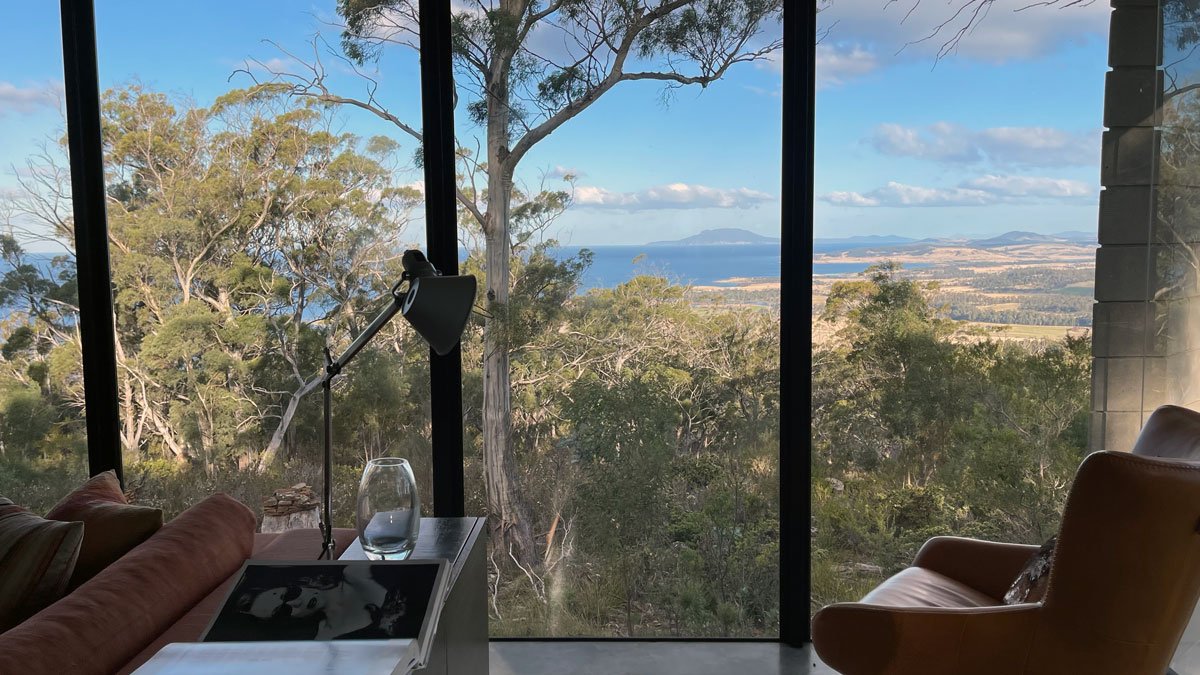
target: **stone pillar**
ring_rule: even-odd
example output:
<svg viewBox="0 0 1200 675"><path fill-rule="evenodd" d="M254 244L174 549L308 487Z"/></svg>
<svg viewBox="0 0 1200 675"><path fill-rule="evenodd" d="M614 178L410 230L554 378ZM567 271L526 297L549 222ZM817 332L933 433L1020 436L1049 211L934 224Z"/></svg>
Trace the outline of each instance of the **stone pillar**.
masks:
<svg viewBox="0 0 1200 675"><path fill-rule="evenodd" d="M1160 151L1163 135L1163 54L1161 32L1161 9L1157 0L1112 0L1109 63L1106 79L1100 207L1093 327L1093 373L1090 449L1130 450L1146 415L1167 400L1164 377L1174 349L1164 330L1173 308L1164 301L1161 257L1174 255L1170 228L1160 228Z"/></svg>

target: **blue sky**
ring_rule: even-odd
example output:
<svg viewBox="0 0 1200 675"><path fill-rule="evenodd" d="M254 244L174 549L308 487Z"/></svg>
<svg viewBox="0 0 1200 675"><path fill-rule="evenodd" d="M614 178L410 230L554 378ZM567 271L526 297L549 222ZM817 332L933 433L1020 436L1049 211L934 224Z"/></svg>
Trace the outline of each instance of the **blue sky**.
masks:
<svg viewBox="0 0 1200 675"><path fill-rule="evenodd" d="M1045 232L1094 229L1108 8L1011 10L1029 3L998 0L988 17L947 58L935 59L940 37L910 46L946 17L944 3L920 4L908 19L884 0L836 0L821 16L828 33L820 44L816 202L817 236L900 234L911 236L987 235L1018 228ZM576 202L551 233L569 244L638 243L680 237L711 227L743 227L766 235L778 235L780 72L777 62L735 66L725 80L705 90L683 88L666 104L656 83L624 83L530 151L519 177L527 185L557 187L562 168L577 173ZM291 59L266 38L305 59L313 52L308 40L319 31L337 45L332 3L284 1L172 3L127 0L96 3L102 87L136 81L207 105L227 88L250 85L249 77L233 73L249 59L286 67ZM56 2L6 5L0 40L0 197L16 189L12 169L37 150L37 142L60 131L61 61ZM420 121L416 54L397 48L379 63L378 79L387 105L404 120ZM413 142L385 123L360 112L346 111L338 121L348 132L393 135L409 157ZM332 88L351 96L362 92L363 84L326 54ZM459 115L460 142L468 143L480 133ZM397 177L406 183L421 178L415 170Z"/></svg>

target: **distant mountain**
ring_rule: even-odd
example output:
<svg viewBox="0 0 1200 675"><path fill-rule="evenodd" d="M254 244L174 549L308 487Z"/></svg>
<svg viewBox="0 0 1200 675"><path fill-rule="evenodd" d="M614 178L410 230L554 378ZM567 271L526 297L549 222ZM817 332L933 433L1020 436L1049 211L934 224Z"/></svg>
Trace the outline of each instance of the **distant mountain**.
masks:
<svg viewBox="0 0 1200 675"><path fill-rule="evenodd" d="M780 239L761 235L739 228L720 228L705 230L695 235L678 240L650 242L648 246L664 246L668 245L681 246L735 245L752 244L778 244Z"/></svg>
<svg viewBox="0 0 1200 675"><path fill-rule="evenodd" d="M917 239L893 235L871 235L843 238L815 238L813 242L815 248L821 249L826 248L856 248L878 246L890 246L916 243Z"/></svg>
<svg viewBox="0 0 1200 675"><path fill-rule="evenodd" d="M1098 235L1096 231L1064 231L1055 234L1055 236L1077 243L1090 244L1098 244Z"/></svg>
<svg viewBox="0 0 1200 675"><path fill-rule="evenodd" d="M1084 241L1093 242L1095 237L1081 232L1071 232L1049 235L1023 231L1011 231L994 237L970 241L969 245L978 248L987 248L1044 243L1080 243Z"/></svg>

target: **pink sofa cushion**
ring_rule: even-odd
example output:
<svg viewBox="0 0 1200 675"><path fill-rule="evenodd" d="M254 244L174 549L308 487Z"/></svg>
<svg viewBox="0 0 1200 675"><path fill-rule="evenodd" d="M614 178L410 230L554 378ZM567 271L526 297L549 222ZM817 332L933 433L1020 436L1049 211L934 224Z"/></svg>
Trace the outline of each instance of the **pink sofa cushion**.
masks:
<svg viewBox="0 0 1200 675"><path fill-rule="evenodd" d="M68 588L73 590L153 535L163 525L163 515L160 509L129 504L114 471L110 470L96 475L58 502L46 515L47 519L59 521L80 522L84 524L83 540Z"/></svg>
<svg viewBox="0 0 1200 675"><path fill-rule="evenodd" d="M110 674L124 665L239 568L252 551L256 518L248 508L227 495L217 494L193 506L119 560L104 569L78 589L0 637L0 673L17 672L39 673Z"/></svg>

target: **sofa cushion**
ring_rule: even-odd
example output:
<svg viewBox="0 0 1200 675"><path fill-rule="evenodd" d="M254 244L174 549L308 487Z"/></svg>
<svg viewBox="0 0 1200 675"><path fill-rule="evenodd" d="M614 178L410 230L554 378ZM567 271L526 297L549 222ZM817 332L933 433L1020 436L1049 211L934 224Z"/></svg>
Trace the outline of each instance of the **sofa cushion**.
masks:
<svg viewBox="0 0 1200 675"><path fill-rule="evenodd" d="M44 519L4 498L0 498L0 633L6 631L59 599L65 591L79 554L84 528L81 523L67 523Z"/></svg>
<svg viewBox="0 0 1200 675"><path fill-rule="evenodd" d="M68 588L74 589L150 537L163 525L162 510L128 504L115 473L111 470L96 475L61 500L47 513L46 518L59 521L82 522L85 526L81 548Z"/></svg>
<svg viewBox="0 0 1200 675"><path fill-rule="evenodd" d="M250 510L229 496L219 494L205 499L162 527L157 533L64 598L0 636L0 673L17 672L43 673L108 674L119 669L240 568L252 551L256 518Z"/></svg>
<svg viewBox="0 0 1200 675"><path fill-rule="evenodd" d="M173 642L199 642L212 618L220 609L231 587L236 582L238 569L223 583L202 600L119 671L119 675L125 675L134 671L166 645ZM255 535L254 549L251 558L257 560L314 560L321 549L321 536L319 530L311 529L286 531L282 533L260 533ZM334 528L335 555L340 555L358 535L355 529Z"/></svg>

